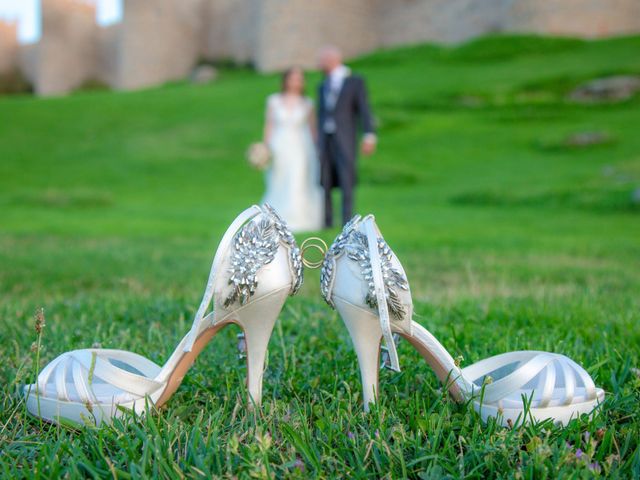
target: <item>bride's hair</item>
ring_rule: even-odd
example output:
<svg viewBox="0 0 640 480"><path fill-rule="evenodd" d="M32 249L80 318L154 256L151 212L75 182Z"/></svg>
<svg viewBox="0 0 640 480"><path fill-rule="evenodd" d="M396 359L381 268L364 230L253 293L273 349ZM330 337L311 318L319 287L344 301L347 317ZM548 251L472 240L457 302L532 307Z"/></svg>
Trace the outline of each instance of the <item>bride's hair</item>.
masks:
<svg viewBox="0 0 640 480"><path fill-rule="evenodd" d="M304 76L304 71L300 66L295 66L287 69L283 72L281 79L281 90L283 93L287 92L287 87L289 79L291 75L297 72ZM304 95L304 82L303 86L300 92L299 91L300 95Z"/></svg>

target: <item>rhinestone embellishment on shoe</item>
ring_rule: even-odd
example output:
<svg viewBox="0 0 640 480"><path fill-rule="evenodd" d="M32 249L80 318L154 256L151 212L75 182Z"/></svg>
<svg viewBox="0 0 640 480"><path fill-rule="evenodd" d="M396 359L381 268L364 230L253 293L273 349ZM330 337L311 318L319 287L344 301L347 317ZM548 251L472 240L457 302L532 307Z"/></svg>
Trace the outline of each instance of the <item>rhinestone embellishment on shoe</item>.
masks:
<svg viewBox="0 0 640 480"><path fill-rule="evenodd" d="M332 298L333 278L335 274L336 258L345 252L349 259L357 263L360 267L363 279L367 285L367 293L364 300L369 307L377 309L378 305L373 278L367 236L360 232L357 228L362 219L359 215L355 215L344 227L325 256L321 272L321 292L325 300L331 307L335 308ZM409 287L407 279L402 271L394 267L392 262L393 256L392 250L382 238L377 238L377 245L380 258L386 298L390 314L396 319L401 321L406 318L407 310L398 293L398 289L407 291Z"/></svg>
<svg viewBox="0 0 640 480"><path fill-rule="evenodd" d="M299 289L303 281L303 264L300 250L297 245L293 236L284 221L271 206L266 205L261 208L263 214L256 220L246 223L235 235L232 248L229 284L232 285L232 290L224 302L224 306L228 307L237 301L241 305L245 305L256 290L258 285L258 273L261 268L274 260L281 242L287 247L289 254L289 263L293 279L290 294L294 295Z"/></svg>

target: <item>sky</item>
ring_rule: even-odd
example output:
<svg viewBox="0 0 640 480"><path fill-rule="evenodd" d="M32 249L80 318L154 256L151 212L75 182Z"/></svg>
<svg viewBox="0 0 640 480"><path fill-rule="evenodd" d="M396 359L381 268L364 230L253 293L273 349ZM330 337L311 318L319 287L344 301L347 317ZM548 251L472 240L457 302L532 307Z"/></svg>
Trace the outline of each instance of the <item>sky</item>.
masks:
<svg viewBox="0 0 640 480"><path fill-rule="evenodd" d="M11 22L16 21L18 24L18 38L21 43L29 43L37 41L40 36L41 27L40 16L40 0L0 0L0 19ZM97 15L97 22L102 25L106 25L117 22L122 18L122 0L81 0L86 2L96 4Z"/></svg>

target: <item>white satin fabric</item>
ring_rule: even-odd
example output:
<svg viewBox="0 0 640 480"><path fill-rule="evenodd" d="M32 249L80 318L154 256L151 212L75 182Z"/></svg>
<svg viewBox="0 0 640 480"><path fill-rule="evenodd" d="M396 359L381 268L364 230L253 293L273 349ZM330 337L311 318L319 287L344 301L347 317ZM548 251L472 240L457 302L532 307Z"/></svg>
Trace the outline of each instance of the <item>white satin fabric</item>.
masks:
<svg viewBox="0 0 640 480"><path fill-rule="evenodd" d="M440 342L425 328L410 319L410 328L390 318L385 291L386 282L381 269L381 262L377 241L382 238L373 216L368 215L355 227L367 235L368 247L378 308L372 308L364 301L369 285L363 274L363 267L343 253L336 258L336 276L333 282L332 294L337 307L350 332L360 363L365 402L375 402L377 398L377 362L368 360L364 356L377 356L380 339L384 338L389 352L392 369L399 370L398 358L391 334L397 332L411 337L420 343L443 372L450 372L446 382L455 383L464 398L471 400L483 419L498 417L503 426L532 420L541 421L551 417L556 423L565 424L582 414L590 414L604 399L604 391L596 386L586 370L568 357L555 353L536 351L518 351L497 355L460 369L453 358ZM407 312L413 312L409 289L398 291ZM393 266L404 272L395 254L390 253Z"/></svg>
<svg viewBox="0 0 640 480"><path fill-rule="evenodd" d="M213 260L204 294L199 307L194 317L191 329L187 336L188 339L182 350L186 352L190 352L199 333L209 326L203 320L214 296L214 291L217 283L221 283L218 276L218 272L225 256L228 258L231 245L234 236L241 226L250 219L260 214L260 208L253 206L240 213L228 228L220 242Z"/></svg>
<svg viewBox="0 0 640 480"><path fill-rule="evenodd" d="M255 404L260 404L261 386L264 354L273 325L292 286L293 274L289 259L289 248L281 240L273 260L260 268L258 285L250 300L244 305L235 304L224 306L224 299L230 294L229 273L233 259L232 246L234 237L246 222L259 222L267 213L255 205L241 213L228 228L218 246L202 301L195 315L191 330L180 342L165 364L161 366L133 352L109 349L87 349L70 351L58 356L42 369L35 384L23 386L29 413L53 422L80 425L88 423L99 425L122 415L123 410L131 410L143 415L147 406L155 404L161 397L176 367L186 352L191 351L193 343L200 333L214 325L232 320L248 333L248 364L254 363L257 367L248 369L248 390ZM215 308L207 314L213 302ZM255 345L257 339L261 345Z"/></svg>
<svg viewBox="0 0 640 480"><path fill-rule="evenodd" d="M320 169L318 156L313 140L309 119L312 114L312 101L308 98L301 98L295 106L286 105L281 94L273 94L267 100L267 114L272 127L269 145L272 155L271 165L266 173L266 191L261 203L269 204L278 211L293 232L321 230L323 224L323 193L320 186Z"/></svg>

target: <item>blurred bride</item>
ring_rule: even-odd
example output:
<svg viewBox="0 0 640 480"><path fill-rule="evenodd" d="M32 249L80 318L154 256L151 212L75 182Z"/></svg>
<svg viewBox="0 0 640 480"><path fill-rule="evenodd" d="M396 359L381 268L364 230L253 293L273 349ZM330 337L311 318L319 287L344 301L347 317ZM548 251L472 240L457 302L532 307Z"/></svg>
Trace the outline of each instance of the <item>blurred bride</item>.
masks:
<svg viewBox="0 0 640 480"><path fill-rule="evenodd" d="M318 230L323 226L323 196L320 184L320 167L315 145L316 136L315 117L312 100L304 95L304 74L301 68L291 68L283 74L281 92L270 95L267 101L263 142L270 148L272 159L271 164L266 173L266 191L261 203L268 203L276 209L294 232Z"/></svg>

